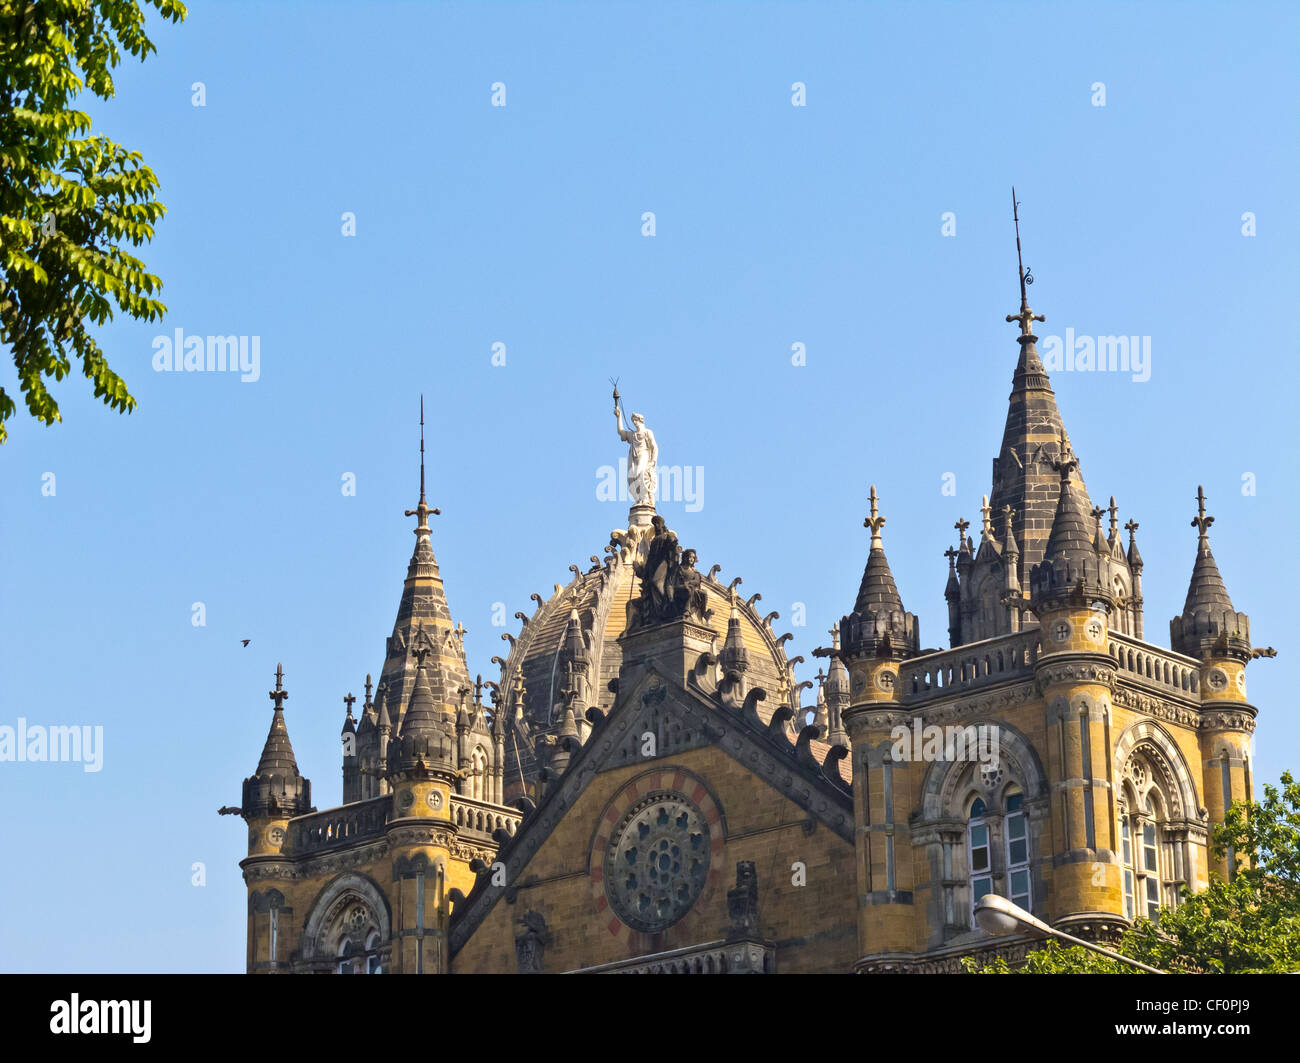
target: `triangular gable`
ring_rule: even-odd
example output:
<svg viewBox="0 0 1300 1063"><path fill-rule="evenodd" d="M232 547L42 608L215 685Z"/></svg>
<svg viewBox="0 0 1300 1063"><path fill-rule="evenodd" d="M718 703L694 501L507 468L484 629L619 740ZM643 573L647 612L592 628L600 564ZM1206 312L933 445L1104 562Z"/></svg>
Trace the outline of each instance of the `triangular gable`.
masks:
<svg viewBox="0 0 1300 1063"><path fill-rule="evenodd" d="M819 765L810 747L813 728L804 728L797 743L790 742L782 724L791 716L789 708L778 709L770 724L761 722L754 705L766 695L754 690L741 708L731 708L695 689L672 682L650 664L631 690L621 691L608 718L599 721L562 776L535 810L528 812L513 837L504 839L496 861L505 867L504 885L492 885L493 868L483 868L470 895L455 906L449 937L453 954L464 945L502 896L523 879L525 869L596 776L637 763L651 769L657 762L692 749L711 747L721 750L851 845L854 830L851 791L838 772L839 746ZM655 758L644 757L641 752L646 732L655 735Z"/></svg>

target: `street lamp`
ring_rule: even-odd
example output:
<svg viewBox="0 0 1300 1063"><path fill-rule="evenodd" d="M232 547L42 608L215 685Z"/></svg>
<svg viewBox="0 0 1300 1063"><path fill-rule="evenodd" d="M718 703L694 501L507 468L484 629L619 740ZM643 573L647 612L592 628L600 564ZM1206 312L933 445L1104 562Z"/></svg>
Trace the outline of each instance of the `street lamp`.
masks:
<svg viewBox="0 0 1300 1063"><path fill-rule="evenodd" d="M1116 952L1055 929L1005 898L995 893L990 893L983 896L975 905L974 914L977 924L987 933L994 936L1005 936L1023 928L1044 937L1049 937L1082 947L1153 974L1163 974L1168 973L1147 965Z"/></svg>

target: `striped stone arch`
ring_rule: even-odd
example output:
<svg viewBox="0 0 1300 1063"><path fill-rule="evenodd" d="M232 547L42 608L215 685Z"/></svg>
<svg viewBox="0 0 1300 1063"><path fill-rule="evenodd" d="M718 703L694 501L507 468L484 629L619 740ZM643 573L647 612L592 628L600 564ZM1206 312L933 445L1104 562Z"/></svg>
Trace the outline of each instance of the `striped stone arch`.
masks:
<svg viewBox="0 0 1300 1063"><path fill-rule="evenodd" d="M1203 820L1207 814L1202 807L1192 778L1183 754L1169 734L1155 720L1143 719L1135 722L1125 729L1116 742L1114 760L1117 783L1123 778L1133 756L1138 753L1142 754L1162 776L1163 790L1172 806L1170 813L1176 818Z"/></svg>
<svg viewBox="0 0 1300 1063"><path fill-rule="evenodd" d="M998 727L998 749L1003 777L985 789L995 798L994 804L1000 805L1001 792L1014 777L1024 791L1026 804L1048 796L1046 775L1037 752L1023 734L1006 724L995 721L971 722L976 726L980 724ZM974 769L977 790L979 765L966 761L935 761L928 766L922 789L921 806L923 822L963 815L957 806L964 801L967 778Z"/></svg>
<svg viewBox="0 0 1300 1063"><path fill-rule="evenodd" d="M375 882L367 876L352 872L344 872L324 886L313 902L302 933L302 959L306 962L334 958L335 954L332 942L323 940L323 934L333 926L341 910L350 904L359 902L365 905L373 915L381 943L391 940L391 918L388 902Z"/></svg>
<svg viewBox="0 0 1300 1063"><path fill-rule="evenodd" d="M634 938L645 936L623 922L610 905L605 888L605 858L612 838L627 814L646 798L656 794L671 794L683 796L697 807L709 829L710 862L705 887L681 921L689 920L693 913L700 910L723 884L723 860L726 844L726 823L721 809L704 781L684 768L668 766L640 774L623 786L608 803L597 822L589 850L588 878L595 915L608 932L624 944L632 944Z"/></svg>

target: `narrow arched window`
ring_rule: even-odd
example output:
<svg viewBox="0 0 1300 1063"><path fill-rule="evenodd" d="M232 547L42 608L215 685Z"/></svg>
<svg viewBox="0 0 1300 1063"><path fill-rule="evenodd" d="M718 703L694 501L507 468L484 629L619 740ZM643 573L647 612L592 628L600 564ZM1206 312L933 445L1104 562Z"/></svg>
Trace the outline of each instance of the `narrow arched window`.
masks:
<svg viewBox="0 0 1300 1063"><path fill-rule="evenodd" d="M1120 812L1121 851L1123 870L1123 888L1125 916L1131 920L1135 918L1135 885L1136 877L1131 819L1127 809L1121 805Z"/></svg>
<svg viewBox="0 0 1300 1063"><path fill-rule="evenodd" d="M1126 804L1120 805L1120 827L1125 915L1130 919L1141 917L1155 918L1164 902L1162 853L1158 807L1149 793L1139 811L1130 810Z"/></svg>
<svg viewBox="0 0 1300 1063"><path fill-rule="evenodd" d="M992 892L992 875L989 825L985 818L987 807L982 799L976 798L970 808L968 818L968 845L971 897L972 908L985 895Z"/></svg>
<svg viewBox="0 0 1300 1063"><path fill-rule="evenodd" d="M1154 917L1161 905L1161 889L1160 848L1158 841L1156 811L1154 804L1148 797L1145 810L1147 814L1142 823L1142 865L1147 917Z"/></svg>
<svg viewBox="0 0 1300 1063"><path fill-rule="evenodd" d="M1005 799L1005 815L1004 826L1006 838L1009 899L1015 904L1027 911L1031 910L1032 898L1030 880L1028 823L1023 807L1023 792L1010 792Z"/></svg>

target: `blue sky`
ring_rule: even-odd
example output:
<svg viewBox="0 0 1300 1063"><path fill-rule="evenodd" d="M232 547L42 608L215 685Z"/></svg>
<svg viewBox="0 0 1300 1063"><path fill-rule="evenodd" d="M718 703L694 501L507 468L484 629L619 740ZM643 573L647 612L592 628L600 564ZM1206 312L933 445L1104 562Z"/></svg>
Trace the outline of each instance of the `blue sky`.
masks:
<svg viewBox="0 0 1300 1063"><path fill-rule="evenodd" d="M435 547L454 617L468 628L469 667L495 679L493 604L530 611L529 598L601 551L626 506L596 498L597 470L618 458L607 377L653 428L664 463L704 469L702 508L659 508L703 565L719 564L780 613L810 657L852 602L866 555L865 500L876 483L887 553L925 646L947 645L944 552L954 520L979 520L1017 352L1005 315L1018 307L1009 186L1018 196L1039 334L1150 336L1151 374L1055 372L1053 386L1093 497L1138 519L1149 637L1166 646L1195 555L1196 484L1211 500L1212 546L1256 643L1282 651L1248 670L1260 716L1256 780L1300 767L1294 683L1295 566L1282 549L1298 519L1294 297L1300 12L1292 5L759 5L195 4L182 27L157 27L158 55L118 74L118 98L92 108L96 128L145 154L169 208L146 262L165 280L162 326L119 321L102 332L141 407L127 418L93 401L81 376L54 386L64 423L45 429L21 414L0 454L0 721L104 726L104 766L0 764L7 850L0 965L8 970L242 971L245 897L239 820L215 815L255 765L270 720L267 692L278 659L286 670L288 728L317 805L339 801L341 697L378 671L413 541L404 511L418 496L417 405L424 392ZM260 378L153 370L154 337L184 332L260 337ZM506 107L491 107L491 85L506 84ZM792 84L806 84L806 107L791 106ZM206 864L206 887L191 885L193 862ZM343 212L355 212L355 237L341 235ZM655 212L656 235L642 236L642 213ZM193 602L206 606L206 627L191 624ZM806 365L792 366L792 344L806 345Z"/></svg>

